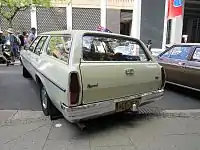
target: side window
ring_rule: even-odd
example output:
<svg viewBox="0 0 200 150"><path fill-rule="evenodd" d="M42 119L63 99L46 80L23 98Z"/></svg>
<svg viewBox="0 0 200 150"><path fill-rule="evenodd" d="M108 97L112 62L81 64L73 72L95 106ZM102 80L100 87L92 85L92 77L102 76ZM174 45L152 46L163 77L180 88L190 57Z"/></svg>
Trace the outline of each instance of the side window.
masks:
<svg viewBox="0 0 200 150"><path fill-rule="evenodd" d="M89 35L83 37L82 49L83 55L83 60L88 61L149 61L149 58L146 53L144 48L141 46L139 42L128 38L115 37L111 37L96 35Z"/></svg>
<svg viewBox="0 0 200 150"><path fill-rule="evenodd" d="M174 59L187 60L188 56L190 52L191 47L187 46L175 46L172 51L169 57Z"/></svg>
<svg viewBox="0 0 200 150"><path fill-rule="evenodd" d="M41 38L38 43L34 51L34 53L39 55L43 47L45 42L47 39L47 37L45 36Z"/></svg>
<svg viewBox="0 0 200 150"><path fill-rule="evenodd" d="M196 48L192 58L192 61L195 61L200 62L200 48Z"/></svg>
<svg viewBox="0 0 200 150"><path fill-rule="evenodd" d="M39 35L33 42L30 46L30 49L29 50L33 52L35 49L37 45L37 44L41 37Z"/></svg>
<svg viewBox="0 0 200 150"><path fill-rule="evenodd" d="M49 55L61 60L65 62L68 62L70 50L71 48L72 38L70 36L66 36L62 35L64 36L52 36L49 42L47 51L47 55Z"/></svg>

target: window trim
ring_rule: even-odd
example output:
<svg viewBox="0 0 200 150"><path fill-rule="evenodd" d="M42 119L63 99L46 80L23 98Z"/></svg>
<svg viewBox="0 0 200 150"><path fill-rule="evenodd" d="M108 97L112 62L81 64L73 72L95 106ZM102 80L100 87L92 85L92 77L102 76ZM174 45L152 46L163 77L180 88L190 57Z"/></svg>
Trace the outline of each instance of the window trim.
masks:
<svg viewBox="0 0 200 150"><path fill-rule="evenodd" d="M40 34L39 36L37 36L31 44L30 43L29 50L30 52L34 53L35 49L37 46L37 45L41 38ZM30 46L31 48L33 44L38 38L39 40L36 44L35 48L33 48L33 51L30 50Z"/></svg>
<svg viewBox="0 0 200 150"><path fill-rule="evenodd" d="M40 52L44 49L45 45L46 41L47 43L48 37L49 36L40 36L40 37L39 41L38 41L36 46L34 50L32 52L37 55L41 55L36 53L35 52L35 51L39 43L42 39L43 37L47 37L46 38L43 44L42 45L42 49L41 47Z"/></svg>
<svg viewBox="0 0 200 150"><path fill-rule="evenodd" d="M147 51L147 50L144 43L143 43L139 40L131 37L127 37L115 35L104 34L96 33L84 33L82 36L81 41L82 39L81 44L81 62L86 63L148 63L153 61L153 59L149 54ZM147 61L92 61L84 60L83 57L83 53L82 49L83 45L83 40L84 36L95 36L104 37L111 38L115 38L117 39L122 38L132 41L137 42L138 45L142 48L145 55L147 59Z"/></svg>
<svg viewBox="0 0 200 150"><path fill-rule="evenodd" d="M197 48L199 48L200 50L200 46L196 46L196 48L195 46L192 52L191 57L189 61L191 61L196 62L193 58L194 55ZM196 61L198 62L200 61ZM200 59L199 58L199 60L200 60Z"/></svg>
<svg viewBox="0 0 200 150"><path fill-rule="evenodd" d="M52 34L54 35L49 35L46 46L45 52L46 56L48 56L50 58L60 62L68 65L69 63L70 55L72 47L73 39L71 34ZM60 59L54 57L50 55L48 55L47 51L48 53L48 48L52 37L61 37L62 36L67 36L71 38L71 43L72 41L71 45L71 49L70 47L68 61L67 62Z"/></svg>

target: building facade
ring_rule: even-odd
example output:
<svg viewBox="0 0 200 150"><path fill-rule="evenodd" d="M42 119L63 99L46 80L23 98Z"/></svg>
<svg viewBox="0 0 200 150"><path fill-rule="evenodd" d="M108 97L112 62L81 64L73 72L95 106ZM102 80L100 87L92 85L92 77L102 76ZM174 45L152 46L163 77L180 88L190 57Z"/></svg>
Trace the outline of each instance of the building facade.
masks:
<svg viewBox="0 0 200 150"><path fill-rule="evenodd" d="M72 0L72 8L71 12L68 3L62 3L64 1L52 0L52 8L43 8L39 7L35 8L31 8L17 14L13 22L13 26L15 30L24 31L29 31L31 27L36 27L38 32L38 33L50 31L55 30L63 30L68 28L71 26L72 29L90 30L96 30L97 26L103 23L113 32L118 33L129 35L139 38L145 42L148 40L152 40L153 46L151 47L161 48L162 46L164 34L166 34L164 31L164 19L166 7L166 0L80 0ZM7 27L7 22L0 16L0 26L4 31ZM105 6L106 1L106 13L103 9L102 2Z"/></svg>

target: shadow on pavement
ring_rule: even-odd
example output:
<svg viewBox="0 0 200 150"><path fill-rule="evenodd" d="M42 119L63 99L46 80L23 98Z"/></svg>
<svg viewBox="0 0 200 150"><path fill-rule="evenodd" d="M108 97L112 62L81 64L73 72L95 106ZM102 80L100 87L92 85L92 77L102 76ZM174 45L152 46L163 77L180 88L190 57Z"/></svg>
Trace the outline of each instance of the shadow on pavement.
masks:
<svg viewBox="0 0 200 150"><path fill-rule="evenodd" d="M127 113L122 113L106 116L95 119L90 120L83 122L86 126L83 130L83 134L84 133L96 134L98 132L102 132L109 131L116 128L120 128L122 129L128 127L133 128L137 126L142 122L147 121L147 122L154 118L156 116L153 114L141 114L129 113L125 112ZM80 127L79 129L81 130Z"/></svg>
<svg viewBox="0 0 200 150"><path fill-rule="evenodd" d="M196 100L199 100L200 102L200 92L195 91L181 87L169 84L166 84L166 89L169 90L174 91L181 94L186 97L190 97Z"/></svg>

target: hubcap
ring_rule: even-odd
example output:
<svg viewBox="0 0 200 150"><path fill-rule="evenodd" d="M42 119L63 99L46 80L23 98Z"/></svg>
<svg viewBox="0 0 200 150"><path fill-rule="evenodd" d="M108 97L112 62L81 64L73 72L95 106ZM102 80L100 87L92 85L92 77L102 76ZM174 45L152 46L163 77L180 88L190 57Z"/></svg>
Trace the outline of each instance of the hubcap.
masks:
<svg viewBox="0 0 200 150"><path fill-rule="evenodd" d="M41 95L42 101L42 105L44 109L47 109L47 93L45 89L43 88L42 87Z"/></svg>

